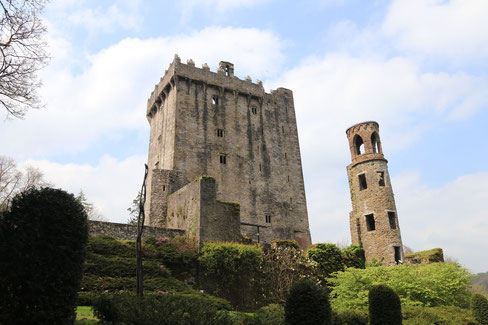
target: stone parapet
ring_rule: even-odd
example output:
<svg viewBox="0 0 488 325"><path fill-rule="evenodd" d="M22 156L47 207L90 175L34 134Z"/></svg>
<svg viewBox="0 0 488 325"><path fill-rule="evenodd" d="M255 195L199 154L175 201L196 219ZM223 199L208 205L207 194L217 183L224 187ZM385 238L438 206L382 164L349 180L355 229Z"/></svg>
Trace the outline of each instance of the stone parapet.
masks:
<svg viewBox="0 0 488 325"><path fill-rule="evenodd" d="M108 235L121 240L135 240L137 236L137 226L136 226L126 224L107 222L90 220L88 221L89 231L89 235L94 236ZM180 229L171 229L156 227L145 226L143 232L143 237L145 238L154 236L155 237L162 237L160 236L172 237L186 234L185 231Z"/></svg>

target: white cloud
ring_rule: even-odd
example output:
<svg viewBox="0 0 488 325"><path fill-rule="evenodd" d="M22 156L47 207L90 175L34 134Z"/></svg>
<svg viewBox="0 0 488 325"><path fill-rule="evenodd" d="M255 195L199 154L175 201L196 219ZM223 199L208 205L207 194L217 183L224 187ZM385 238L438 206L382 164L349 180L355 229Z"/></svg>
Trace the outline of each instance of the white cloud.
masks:
<svg viewBox="0 0 488 325"><path fill-rule="evenodd" d="M145 114L147 99L154 86L164 74L165 67L172 61L174 53L179 53L183 61L191 57L200 65L208 61L214 72L220 59L235 63L237 76L244 71L254 77L262 78L277 73L283 59L282 54L284 42L270 32L255 29L211 27L188 35L143 40L139 39L125 39L116 44L88 57L87 61L83 64L81 73L75 73L70 69L73 60L69 54L74 52L62 40L54 44L53 50L59 50L61 61L56 58L57 52L53 52L54 61L43 73L44 85L41 90L44 100L47 104L45 109L29 112L25 120L2 121L0 129L0 145L2 153L20 160L30 157L44 157L57 154L79 153L105 138L115 136L119 133L129 131L148 132L148 126Z"/></svg>
<svg viewBox="0 0 488 325"><path fill-rule="evenodd" d="M132 156L123 160L119 160L107 155L102 157L96 165L82 165L73 163L65 164L56 163L45 160L29 160L24 162L23 165L30 165L40 169L44 174L46 179L56 187L77 195L82 189L89 202L93 203L100 211L102 215L110 221L123 223L127 222L128 216L127 208L131 205L132 201L136 196L141 186L144 173L144 164L146 161L146 156Z"/></svg>
<svg viewBox="0 0 488 325"><path fill-rule="evenodd" d="M349 213L351 206L345 166L351 162L345 130L351 125L366 120L377 120L380 125L383 148L388 159L389 155L423 139L423 135L433 127L441 127L457 119L471 117L488 104L488 80L463 73L434 73L424 72L415 61L407 57L395 57L387 59L367 56L352 56L346 53L330 53L322 57L309 58L271 83L273 87L281 86L293 89L297 116L311 230L313 242L343 242L345 238L349 239ZM397 200L401 200L398 210L401 224L405 225L409 215L420 209L416 203L412 203L406 190L397 190L396 179L393 184ZM411 230L406 226L401 229L405 234L406 244L418 249L445 245L442 239L425 242L409 234ZM480 218L473 209L463 215L468 224L474 223ZM461 257L461 250L452 251L452 246L445 246L447 255ZM480 196L471 200L473 206L484 205ZM475 268L473 257L460 261ZM422 184L414 183L410 190L423 191ZM481 245L484 240L473 233L472 240ZM425 229L435 229L435 224L429 224ZM457 189L449 189L453 197ZM416 221L409 221L408 225L417 225ZM446 174L446 181L455 176ZM438 200L436 205L444 204ZM465 234L470 233L467 227Z"/></svg>
<svg viewBox="0 0 488 325"><path fill-rule="evenodd" d="M199 7L210 8L220 13L239 8L248 8L257 5L263 4L271 0L181 0L180 3L184 11L189 11L197 9Z"/></svg>
<svg viewBox="0 0 488 325"><path fill-rule="evenodd" d="M429 55L461 61L468 59L484 60L488 55L488 2L484 0L452 0L448 1L442 0L393 0L389 8L382 29L384 33L397 43L400 49L409 51L423 55Z"/></svg>
<svg viewBox="0 0 488 325"><path fill-rule="evenodd" d="M408 245L417 250L423 250L441 246L444 250L444 254L458 259L461 264L469 266L473 272L485 272L488 268L488 262L486 258L486 247L488 247L488 218L487 214L488 208L488 176L487 172L462 176L451 182L439 188L431 188L421 183L417 173L411 172L400 175L392 180L394 188L397 207L399 212L399 220L404 244Z"/></svg>
<svg viewBox="0 0 488 325"><path fill-rule="evenodd" d="M61 30L68 29L74 26L79 26L93 33L107 33L119 30L132 30L137 31L141 28L144 18L140 10L141 4L141 0L115 0L108 6L104 6L105 3L95 2L93 4L88 1L59 0L55 0L46 7L51 20L50 24Z"/></svg>
<svg viewBox="0 0 488 325"><path fill-rule="evenodd" d="M112 5L107 8L96 7L95 9L87 8L76 11L69 15L67 18L72 24L82 26L87 30L99 32L112 32L117 29L130 30L139 30L141 26L143 18L142 15L131 12L126 12L117 5Z"/></svg>

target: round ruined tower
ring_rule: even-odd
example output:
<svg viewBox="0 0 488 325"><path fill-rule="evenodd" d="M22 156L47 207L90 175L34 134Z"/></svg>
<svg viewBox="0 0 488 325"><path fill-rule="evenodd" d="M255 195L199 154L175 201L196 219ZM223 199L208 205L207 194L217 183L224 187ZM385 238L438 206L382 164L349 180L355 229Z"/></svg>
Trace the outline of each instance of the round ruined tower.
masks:
<svg viewBox="0 0 488 325"><path fill-rule="evenodd" d="M366 262L370 263L375 260L389 266L402 263L404 255L396 207L387 165L387 161L384 157L380 140L378 122L370 121L356 124L348 128L346 132L348 138L352 162L347 168L353 211L350 214L350 224L352 244L362 246L365 252Z"/></svg>

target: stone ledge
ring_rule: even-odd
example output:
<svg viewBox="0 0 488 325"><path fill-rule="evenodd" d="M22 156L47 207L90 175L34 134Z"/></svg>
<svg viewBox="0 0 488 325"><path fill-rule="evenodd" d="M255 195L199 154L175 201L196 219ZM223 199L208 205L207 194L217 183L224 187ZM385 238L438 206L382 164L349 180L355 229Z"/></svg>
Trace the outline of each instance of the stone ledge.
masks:
<svg viewBox="0 0 488 325"><path fill-rule="evenodd" d="M89 231L89 235L94 236L109 235L122 240L135 240L137 236L137 226L125 224L108 222L88 220ZM185 230L163 228L159 227L145 226L144 225L143 236L145 238L153 236L161 236L172 237L185 234Z"/></svg>

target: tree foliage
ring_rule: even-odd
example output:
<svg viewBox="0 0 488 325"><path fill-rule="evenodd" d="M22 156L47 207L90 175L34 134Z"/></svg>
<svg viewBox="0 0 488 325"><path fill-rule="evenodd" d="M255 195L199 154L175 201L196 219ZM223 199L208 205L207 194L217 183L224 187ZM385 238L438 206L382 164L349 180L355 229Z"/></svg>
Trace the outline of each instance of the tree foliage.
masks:
<svg viewBox="0 0 488 325"><path fill-rule="evenodd" d="M39 16L47 0L0 0L0 8L1 12L0 25L0 104L7 112L7 116L22 117L29 108L40 108L39 99L37 92L40 82L37 77L37 72L47 64L48 55L45 49L46 45L43 39L46 29L43 25Z"/></svg>
<svg viewBox="0 0 488 325"><path fill-rule="evenodd" d="M308 278L316 278L316 270L317 264L307 257L297 244L286 244L282 241L272 245L270 249L266 250L263 256L263 275L264 283L269 301L277 303L284 303L289 292L293 284L301 279Z"/></svg>
<svg viewBox="0 0 488 325"><path fill-rule="evenodd" d="M72 195L58 189L45 188L37 189L33 188L19 194L13 199L11 210L3 213L0 223L0 255L2 259L0 266L0 324L72 324L74 320L77 295L82 276L86 242L88 235L87 218L82 206Z"/></svg>
<svg viewBox="0 0 488 325"><path fill-rule="evenodd" d="M401 303L397 294L389 287L385 285L376 285L371 288L368 295L369 309L369 319L371 325L381 325L385 324L394 325L402 325L402 320Z"/></svg>
<svg viewBox="0 0 488 325"><path fill-rule="evenodd" d="M328 295L324 288L318 286L314 281L305 279L307 280L300 280L293 285L285 304L285 316L286 324L293 325L322 325L331 324L331 309Z"/></svg>
<svg viewBox="0 0 488 325"><path fill-rule="evenodd" d="M206 288L210 293L229 300L235 306L240 309L254 309L256 306L256 291L260 287L256 284L260 281L262 257L263 253L261 246L253 246L234 243L214 243L208 242L203 245L199 259L200 265L205 278L204 282L208 287Z"/></svg>
<svg viewBox="0 0 488 325"><path fill-rule="evenodd" d="M50 186L50 184L44 180L42 172L38 169L28 165L23 171L18 168L16 162L11 158L4 156L0 156L0 210L8 209L9 204L13 197L19 193L27 190L31 188Z"/></svg>
<svg viewBox="0 0 488 325"><path fill-rule="evenodd" d="M432 264L406 265L391 267L380 266L363 269L348 268L344 271L338 272L335 278L327 279L333 286L331 294L333 305L340 308L368 308L368 292L375 285L384 284L392 288L399 296L403 305L417 306L449 306L468 307L469 297L468 287L471 277L470 273L458 264L448 263L434 263Z"/></svg>

